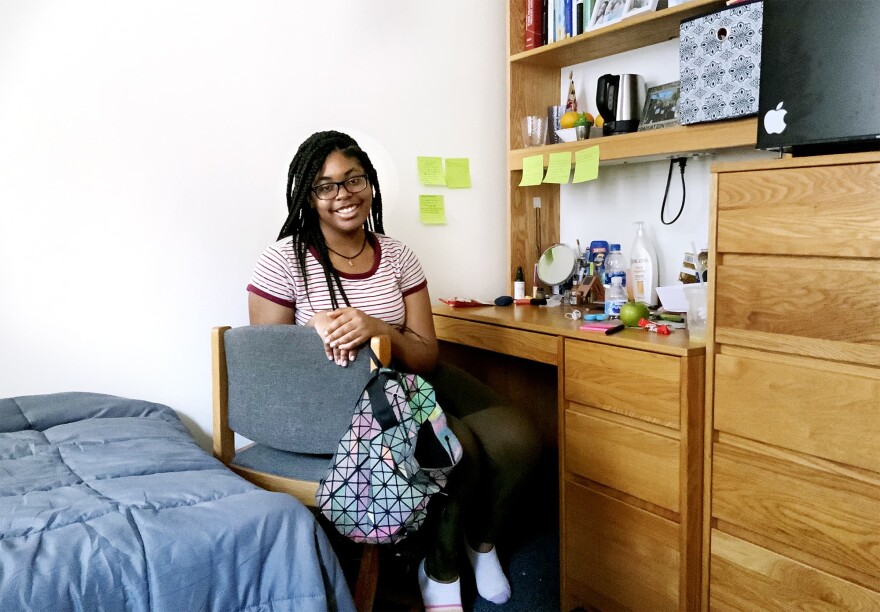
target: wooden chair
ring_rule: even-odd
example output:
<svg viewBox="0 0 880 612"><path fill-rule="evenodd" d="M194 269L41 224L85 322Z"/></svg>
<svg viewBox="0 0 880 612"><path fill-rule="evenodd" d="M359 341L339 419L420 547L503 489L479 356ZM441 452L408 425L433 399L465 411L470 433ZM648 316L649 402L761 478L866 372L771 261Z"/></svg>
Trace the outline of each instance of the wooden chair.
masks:
<svg viewBox="0 0 880 612"><path fill-rule="evenodd" d="M213 454L239 475L263 489L291 494L308 507L315 508L318 480L324 475L341 436L349 425L353 409L373 366L364 351L347 367L342 368L327 359L322 342L313 328L295 325L240 326L239 328L215 327L211 333L213 393ZM355 606L361 612L371 610L376 592L379 559L377 545L364 545L354 591ZM372 338L370 346L383 365L390 363L391 347L388 335ZM240 449L234 449L235 432L254 442Z"/></svg>

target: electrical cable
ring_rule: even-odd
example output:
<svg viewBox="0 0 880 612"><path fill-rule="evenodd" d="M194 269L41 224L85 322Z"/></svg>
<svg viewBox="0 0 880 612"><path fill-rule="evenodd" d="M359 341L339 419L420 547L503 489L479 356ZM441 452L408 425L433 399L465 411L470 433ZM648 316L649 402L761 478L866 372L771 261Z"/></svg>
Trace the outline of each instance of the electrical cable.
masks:
<svg viewBox="0 0 880 612"><path fill-rule="evenodd" d="M686 187L684 177L685 168L687 160L686 157L670 158L669 170L660 215L660 220L665 225L670 225L676 222L682 214L685 205L686 193ZM682 199L680 209L674 218L670 221L665 221L665 210L670 187L672 172L675 163L678 163L680 168L682 188Z"/></svg>

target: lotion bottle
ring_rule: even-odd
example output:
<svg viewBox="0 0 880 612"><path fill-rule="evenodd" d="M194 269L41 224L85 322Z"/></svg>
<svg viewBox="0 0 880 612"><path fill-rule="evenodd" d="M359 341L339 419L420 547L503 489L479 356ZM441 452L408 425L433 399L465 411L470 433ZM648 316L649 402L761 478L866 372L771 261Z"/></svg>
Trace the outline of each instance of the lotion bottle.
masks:
<svg viewBox="0 0 880 612"><path fill-rule="evenodd" d="M633 284L632 290L634 300L652 306L658 303L657 291L658 281L658 263L655 249L645 230L644 223L640 221L636 223L637 227L636 237L631 250L630 266Z"/></svg>

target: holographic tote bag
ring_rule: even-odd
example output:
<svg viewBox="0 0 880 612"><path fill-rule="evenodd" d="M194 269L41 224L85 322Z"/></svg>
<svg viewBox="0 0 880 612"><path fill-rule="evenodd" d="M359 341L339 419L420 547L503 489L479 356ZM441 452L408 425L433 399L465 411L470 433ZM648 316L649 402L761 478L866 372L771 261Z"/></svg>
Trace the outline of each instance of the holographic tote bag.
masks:
<svg viewBox="0 0 880 612"><path fill-rule="evenodd" d="M376 368L355 407L350 426L340 441L327 474L321 479L316 496L317 506L341 534L359 543L394 543L419 529L426 516L428 503L432 496L444 490L450 472L463 456L461 444L448 426L444 412L436 402L433 387L419 376L399 373L389 368Z"/></svg>

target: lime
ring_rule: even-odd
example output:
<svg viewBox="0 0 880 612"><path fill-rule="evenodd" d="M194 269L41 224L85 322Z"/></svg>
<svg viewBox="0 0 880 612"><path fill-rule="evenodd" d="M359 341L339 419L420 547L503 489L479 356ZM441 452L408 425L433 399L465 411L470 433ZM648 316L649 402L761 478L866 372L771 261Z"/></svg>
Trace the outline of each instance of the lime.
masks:
<svg viewBox="0 0 880 612"><path fill-rule="evenodd" d="M620 311L620 321L628 327L638 327L639 320L643 318L648 320L649 314L649 309L644 303L632 301L629 301L621 306Z"/></svg>

